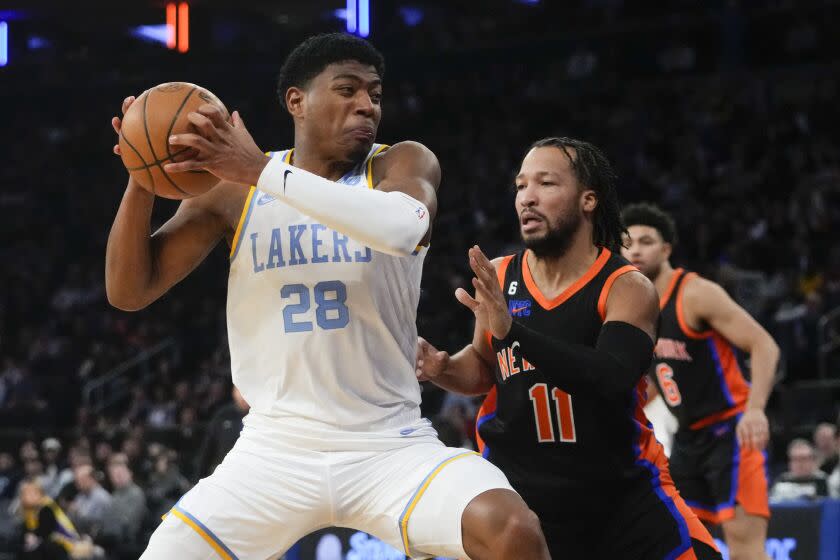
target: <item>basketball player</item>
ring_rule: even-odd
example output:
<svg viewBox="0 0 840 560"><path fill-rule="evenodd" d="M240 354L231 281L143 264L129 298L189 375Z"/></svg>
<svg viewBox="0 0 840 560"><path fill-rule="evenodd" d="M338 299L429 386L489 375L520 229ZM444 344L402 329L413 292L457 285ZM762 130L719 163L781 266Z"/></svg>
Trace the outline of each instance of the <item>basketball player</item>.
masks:
<svg viewBox="0 0 840 560"><path fill-rule="evenodd" d="M623 214L631 237L622 254L653 281L660 295L661 323L652 377L664 401L679 421L670 459L673 477L684 499L700 518L708 523L721 524L731 559L763 559L769 514L766 469L764 451L769 436L768 421L763 411L771 389L779 355L778 347L768 333L718 285L682 269L674 269L669 261L676 238L675 224L669 215L650 203L627 206ZM751 387L744 379L732 347L746 351L751 357Z"/></svg>
<svg viewBox="0 0 840 560"><path fill-rule="evenodd" d="M516 206L525 251L490 262L476 245L469 251L475 297L458 288L456 298L475 313L476 327L472 343L452 357L419 339L417 374L421 380L429 379L444 388L466 394L488 394L478 418L478 435L483 454L503 471L531 508L538 514L553 558L692 559L720 558L709 533L680 498L669 475L667 461L643 413L644 375L652 358L658 311L654 286L615 252L624 230L619 213L611 167L603 154L589 143L567 138L548 138L535 143L525 157L516 180Z"/></svg>
<svg viewBox="0 0 840 560"><path fill-rule="evenodd" d="M108 297L115 306L128 310L147 306L195 268L222 238L231 246L227 314L233 381L251 407L239 440L215 472L182 497L151 538L143 559L276 558L307 533L326 526L344 526L367 532L413 556L437 555L478 559L549 558L538 521L497 468L474 453L443 446L419 411L420 391L413 372L419 283L441 174L436 157L419 143L403 142L389 148L374 141L381 114L383 59L369 43L345 34L331 34L309 38L290 54L279 75L279 94L295 125L295 148L263 155L235 112L231 124L211 105L188 115L200 134L180 134L172 143L195 148L194 159L167 166L167 173L203 168L226 180L206 194L183 202L173 217L154 234L148 235L153 196L130 181L111 231L106 260Z"/></svg>

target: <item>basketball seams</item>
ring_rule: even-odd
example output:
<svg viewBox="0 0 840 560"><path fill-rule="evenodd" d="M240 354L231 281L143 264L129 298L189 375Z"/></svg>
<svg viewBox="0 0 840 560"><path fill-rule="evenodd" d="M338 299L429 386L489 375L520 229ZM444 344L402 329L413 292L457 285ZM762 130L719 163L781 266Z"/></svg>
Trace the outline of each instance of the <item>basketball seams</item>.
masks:
<svg viewBox="0 0 840 560"><path fill-rule="evenodd" d="M150 89L146 94L143 101L143 121L144 129L147 141L153 157L156 161L160 161L155 151L150 135L148 126L147 111L148 101L151 96L151 94L154 89ZM171 178L160 163L157 163L156 165L166 180L179 192L188 196L193 196L192 194L179 187Z"/></svg>
<svg viewBox="0 0 840 560"><path fill-rule="evenodd" d="M174 161L174 157L178 156L192 149L188 147L174 153L169 157L159 160L154 161L150 163L145 163L144 159L144 165L131 167L125 167L129 171L137 171L160 165L169 161Z"/></svg>
<svg viewBox="0 0 840 560"><path fill-rule="evenodd" d="M122 130L120 132L120 138L125 141L126 145L136 154L139 160L145 162L141 153L137 149L126 137ZM155 191L155 185L154 178L149 168L149 165L145 165L137 170L141 169L145 170L149 178L152 194L156 194Z"/></svg>

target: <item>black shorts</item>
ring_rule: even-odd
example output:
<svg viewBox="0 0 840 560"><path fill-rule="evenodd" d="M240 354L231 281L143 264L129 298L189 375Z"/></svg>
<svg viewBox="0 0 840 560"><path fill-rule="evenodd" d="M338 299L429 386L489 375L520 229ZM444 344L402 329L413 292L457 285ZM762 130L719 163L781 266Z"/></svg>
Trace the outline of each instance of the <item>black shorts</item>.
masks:
<svg viewBox="0 0 840 560"><path fill-rule="evenodd" d="M651 482L636 483L619 491L592 496L585 501L573 500L571 504L559 495L550 511L534 510L540 518L552 558L567 560L721 560L721 556L714 546L711 536L698 519L682 501L669 478L665 483L655 487Z"/></svg>
<svg viewBox="0 0 840 560"><path fill-rule="evenodd" d="M701 520L711 523L721 523L734 517L736 504L741 505L746 512L753 515L769 518L768 485L765 453L741 449L736 438L736 426L741 414L720 422L697 430L679 430L675 436L670 460L672 477L683 498Z"/></svg>

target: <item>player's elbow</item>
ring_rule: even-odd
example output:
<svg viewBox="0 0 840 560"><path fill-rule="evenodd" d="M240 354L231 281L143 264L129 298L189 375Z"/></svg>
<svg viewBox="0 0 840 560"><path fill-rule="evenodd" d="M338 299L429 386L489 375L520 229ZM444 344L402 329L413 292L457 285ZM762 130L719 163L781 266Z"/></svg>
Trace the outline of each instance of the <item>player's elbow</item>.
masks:
<svg viewBox="0 0 840 560"><path fill-rule="evenodd" d="M113 307L122 311L133 312L143 309L149 305L150 301L131 294L128 290L116 288L113 283L106 280L106 297L109 304Z"/></svg>
<svg viewBox="0 0 840 560"><path fill-rule="evenodd" d="M429 212L425 204L405 195L402 196L410 202L409 207L403 207L399 217L394 216L395 220L391 225L391 234L386 236L382 251L392 255L405 257L416 253L427 233L430 225Z"/></svg>

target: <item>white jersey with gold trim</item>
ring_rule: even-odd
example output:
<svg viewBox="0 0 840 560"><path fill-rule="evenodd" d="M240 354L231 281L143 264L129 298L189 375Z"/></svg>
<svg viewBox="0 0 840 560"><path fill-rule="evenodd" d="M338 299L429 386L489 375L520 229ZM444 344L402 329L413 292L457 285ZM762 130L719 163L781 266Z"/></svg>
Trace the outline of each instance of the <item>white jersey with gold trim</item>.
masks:
<svg viewBox="0 0 840 560"><path fill-rule="evenodd" d="M413 256L397 257L377 252L330 228L252 186L232 243L227 303L227 322L233 380L256 415L287 420L294 425L357 431L377 431L410 424L419 418L420 391L414 372L417 309L425 248L419 248ZM376 143L363 161L338 181L350 188L372 188L372 158L387 147ZM293 164L291 150L270 153Z"/></svg>

